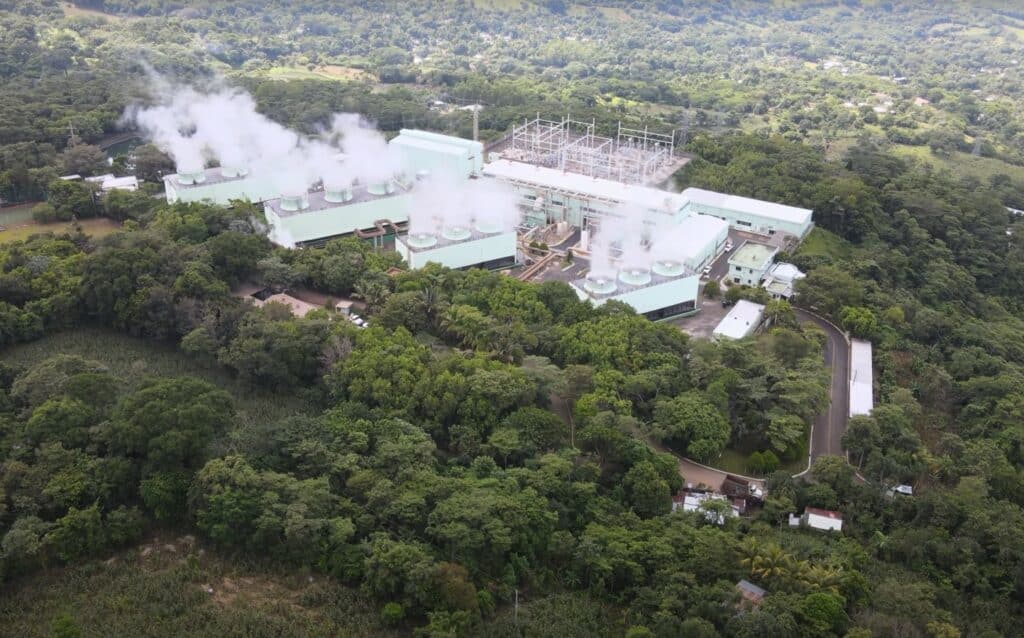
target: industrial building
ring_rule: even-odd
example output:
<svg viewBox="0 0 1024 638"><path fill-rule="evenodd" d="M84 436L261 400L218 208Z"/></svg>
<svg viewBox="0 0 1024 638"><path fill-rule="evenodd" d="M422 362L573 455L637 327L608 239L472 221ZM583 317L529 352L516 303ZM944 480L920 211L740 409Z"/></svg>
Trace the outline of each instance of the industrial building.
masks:
<svg viewBox="0 0 1024 638"><path fill-rule="evenodd" d="M389 147L401 163L408 176L435 176L450 182L480 176L482 172L484 148L481 142L413 129L402 129L399 135L389 142Z"/></svg>
<svg viewBox="0 0 1024 638"><path fill-rule="evenodd" d="M251 202L260 202L280 195L271 180L257 178L243 168L217 167L195 172L184 172L163 176L167 203L206 201L221 205L227 205L233 200L247 200Z"/></svg>
<svg viewBox="0 0 1024 638"><path fill-rule="evenodd" d="M507 230L497 226L479 223L471 226L449 226L436 233L415 232L397 237L395 249L413 269L419 269L431 262L453 269L476 267L486 269L497 269L511 266L516 263L517 247L517 233L513 230Z"/></svg>
<svg viewBox="0 0 1024 638"><path fill-rule="evenodd" d="M613 274L601 275L592 273L586 277L570 283L579 298L599 306L610 300L618 301L629 305L637 312L652 320L660 320L695 312L699 285L699 276L680 261L661 260L655 262L651 268L641 267L626 267Z"/></svg>
<svg viewBox="0 0 1024 638"><path fill-rule="evenodd" d="M412 198L410 186L397 181L389 181L376 184L333 190L317 191L268 199L264 205L265 216L271 228L271 238L284 245L320 243L332 238L361 231L364 237L378 236L399 232L398 224L404 224L408 219Z"/></svg>
<svg viewBox="0 0 1024 638"><path fill-rule="evenodd" d="M729 257L728 262L729 267L728 276L733 283L754 286L759 286L772 264L778 249L770 245L747 241Z"/></svg>
<svg viewBox="0 0 1024 638"><path fill-rule="evenodd" d="M684 218L672 232L673 249L678 257L688 267L696 272L700 272L707 265L720 253L728 239L729 226L725 221L712 217L699 215Z"/></svg>
<svg viewBox="0 0 1024 638"><path fill-rule="evenodd" d="M605 216L620 216L623 210L634 210L648 216L653 224L674 224L686 217L684 210L687 201L679 194L640 185L630 185L608 179L567 172L543 166L504 159L497 159L483 166L484 176L506 183L521 197L520 204L524 210L524 222L531 226L566 221L572 225L585 230Z"/></svg>
<svg viewBox="0 0 1024 638"><path fill-rule="evenodd" d="M808 233L812 226L812 214L811 210L695 188L687 188L682 193L688 202L687 210L692 213L715 216L728 222L731 227L763 235L774 235L778 233L785 233L801 239Z"/></svg>
<svg viewBox="0 0 1024 638"><path fill-rule="evenodd" d="M764 314L765 306L745 300L739 300L713 331L712 336L716 339L741 339L751 336L760 328L764 321Z"/></svg>
<svg viewBox="0 0 1024 638"><path fill-rule="evenodd" d="M849 416L864 415L869 415L873 409L873 378L872 345L868 340L851 339L850 362L849 399Z"/></svg>
<svg viewBox="0 0 1024 638"><path fill-rule="evenodd" d="M626 183L503 158L496 158L483 166L483 176L510 184L521 197L526 224L537 225L565 221L584 230L609 215L620 215L623 209L634 209L651 217L652 223L659 224L664 221L677 222L687 217L708 216L723 220L731 228L764 235L785 233L802 239L812 227L811 211L777 204L690 188L678 193L642 185Z"/></svg>

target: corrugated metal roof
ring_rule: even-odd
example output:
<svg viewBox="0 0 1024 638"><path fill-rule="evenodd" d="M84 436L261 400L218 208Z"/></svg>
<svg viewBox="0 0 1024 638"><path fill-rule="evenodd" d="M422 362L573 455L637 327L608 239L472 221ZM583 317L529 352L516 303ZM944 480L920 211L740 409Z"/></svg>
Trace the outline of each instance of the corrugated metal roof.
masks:
<svg viewBox="0 0 1024 638"><path fill-rule="evenodd" d="M686 198L681 194L643 186L630 185L610 180L504 159L484 165L483 174L500 179L521 181L543 189L551 189L577 193L597 199L602 199L641 206L647 209L675 213L681 210L687 202Z"/></svg>
<svg viewBox="0 0 1024 638"><path fill-rule="evenodd" d="M872 344L868 341L853 339L851 343L850 370L850 401L849 416L870 414L873 407L873 379L872 356Z"/></svg>
<svg viewBox="0 0 1024 638"><path fill-rule="evenodd" d="M689 200L695 203L793 223L804 224L810 221L812 214L811 210L739 196L724 194L697 188L687 188L681 194Z"/></svg>

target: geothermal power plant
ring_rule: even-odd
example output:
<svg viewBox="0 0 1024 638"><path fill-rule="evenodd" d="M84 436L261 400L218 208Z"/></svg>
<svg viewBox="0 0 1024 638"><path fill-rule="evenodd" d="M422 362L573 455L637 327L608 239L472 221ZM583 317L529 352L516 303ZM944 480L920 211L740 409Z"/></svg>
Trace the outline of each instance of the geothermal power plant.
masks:
<svg viewBox="0 0 1024 638"><path fill-rule="evenodd" d="M177 162L177 173L163 177L168 203L205 201L225 205L239 199L262 204L271 240L288 247L318 245L337 237L354 236L394 248L412 269L435 263L451 268L505 269L516 266L536 228L563 228L574 256L589 263L588 269L569 283L580 298L597 305L619 300L655 321L696 311L701 274L726 248L730 230L768 237L779 235L802 239L812 227L811 210L692 188L677 193L657 187L686 161L676 153L671 136L619 127L617 137L600 137L590 122L535 120L524 122L486 153L483 143L427 131L404 129L390 141L355 114L339 114L319 137L304 137L260 115L248 94L237 92L202 93L185 89L157 106L134 109L128 116Z"/></svg>

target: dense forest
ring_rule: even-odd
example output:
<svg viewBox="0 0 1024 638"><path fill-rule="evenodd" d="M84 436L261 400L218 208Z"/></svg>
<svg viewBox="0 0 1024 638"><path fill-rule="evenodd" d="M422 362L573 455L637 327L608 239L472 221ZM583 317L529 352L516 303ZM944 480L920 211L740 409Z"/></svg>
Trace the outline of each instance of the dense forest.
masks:
<svg viewBox="0 0 1024 638"><path fill-rule="evenodd" d="M0 1L0 198L34 202L37 221L73 220L71 228L0 244L0 635L263 635L891 637L1014 636L1024 617L1024 243L1009 207L1024 202L1019 105L1022 14L987 6L820 2L781 6L746 3L352 3L331 11L307 4L108 0L76 4ZM145 63L184 82L217 74L248 89L268 116L310 133L335 110L362 111L390 132L404 125L466 133L466 113L432 108L430 100L482 102L481 127L491 137L530 112L675 127L691 160L676 182L812 208L817 228L789 259L808 272L795 301L875 344L876 407L870 416L852 417L844 442L850 458L824 457L800 479L777 467L806 457L806 429L828 402L823 334L784 303L772 303L773 329L756 339L719 343L689 339L674 325L651 323L620 303L591 308L563 283L532 284L484 271L405 270L397 256L351 238L298 252L270 245L254 206L168 205L147 191L96 196L85 183L55 180L61 174L132 170L155 186L168 158L149 145L109 162L97 145L118 132L125 105L147 95ZM684 480L673 452L706 461L741 439L759 449L769 497L758 512L717 525L706 513L669 512ZM278 303L256 308L230 292L242 283L318 291L328 303L300 319ZM809 506L843 511L842 535L791 530L786 517ZM330 313L331 299L358 298L374 326L362 330ZM758 608L742 607L735 586L743 578L769 591ZM225 602L228 574L238 581L263 583L260 593ZM109 237L89 236L77 224L95 216L121 223ZM885 491L899 482L915 486L913 498L890 498ZM191 539L153 556L167 537Z"/></svg>

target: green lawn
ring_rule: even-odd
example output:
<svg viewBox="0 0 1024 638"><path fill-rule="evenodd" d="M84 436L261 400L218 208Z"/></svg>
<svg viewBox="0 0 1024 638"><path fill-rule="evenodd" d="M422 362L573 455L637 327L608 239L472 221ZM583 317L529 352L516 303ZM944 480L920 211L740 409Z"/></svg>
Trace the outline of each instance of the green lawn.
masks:
<svg viewBox="0 0 1024 638"><path fill-rule="evenodd" d="M315 67L311 70L303 66L277 66L264 70L258 70L245 73L244 75L284 81L293 80L319 80L349 82L370 81L374 79L371 75L359 69L334 65L323 65Z"/></svg>
<svg viewBox="0 0 1024 638"><path fill-rule="evenodd" d="M938 169L946 169L958 176L973 176L986 183L993 175L1002 173L1007 175L1016 181L1024 182L1024 167L1010 164L996 158L975 156L968 153L958 152L953 153L948 157L937 156L926 146L901 146L893 147L892 152L899 157L916 160L929 164Z"/></svg>
<svg viewBox="0 0 1024 638"><path fill-rule="evenodd" d="M32 221L6 227L0 233L0 243L8 243L26 239L35 234L51 232L55 234L74 233L74 224L70 222L58 222L47 224L38 224ZM78 221L78 224L84 234L94 238L100 238L118 231L121 227L120 223L106 218L95 218Z"/></svg>
<svg viewBox="0 0 1024 638"><path fill-rule="evenodd" d="M234 396L239 427L271 423L287 416L308 411L310 407L307 402L297 397L274 394L266 391L254 392L236 381L226 369L215 364L207 365L169 345L133 337L102 328L85 327L44 336L41 340L8 348L1 355L6 363L28 366L60 353L77 355L104 363L115 376L129 384L129 390L148 377L159 376L193 376L202 378L227 390Z"/></svg>
<svg viewBox="0 0 1024 638"><path fill-rule="evenodd" d="M731 473L735 473L750 476L758 476L750 471L746 463L748 454L732 449L726 449L719 458L705 463L706 465ZM806 458L801 457L794 461L780 463L779 470L783 470L793 474L803 471L806 467Z"/></svg>
<svg viewBox="0 0 1024 638"><path fill-rule="evenodd" d="M802 256L826 256L838 259L848 258L853 247L848 242L832 232L816 226L803 241L795 253Z"/></svg>

